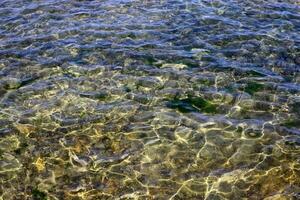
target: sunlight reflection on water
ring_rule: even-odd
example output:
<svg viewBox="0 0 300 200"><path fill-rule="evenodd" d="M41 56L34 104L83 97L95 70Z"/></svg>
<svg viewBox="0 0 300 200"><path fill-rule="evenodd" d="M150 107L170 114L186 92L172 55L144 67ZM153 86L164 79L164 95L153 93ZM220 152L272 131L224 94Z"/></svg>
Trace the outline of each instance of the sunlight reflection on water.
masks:
<svg viewBox="0 0 300 200"><path fill-rule="evenodd" d="M77 1L73 0L17 1L5 0L0 3L0 199L198 199L300 199L300 129L300 34L300 9L298 1L257 0L253 1L139 1Z"/></svg>

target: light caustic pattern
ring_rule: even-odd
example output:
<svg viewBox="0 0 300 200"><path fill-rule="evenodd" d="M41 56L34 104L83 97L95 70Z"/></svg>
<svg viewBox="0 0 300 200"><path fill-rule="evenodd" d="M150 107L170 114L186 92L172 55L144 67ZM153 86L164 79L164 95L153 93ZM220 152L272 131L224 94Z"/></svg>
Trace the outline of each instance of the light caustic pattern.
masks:
<svg viewBox="0 0 300 200"><path fill-rule="evenodd" d="M300 199L300 44L300 9L298 0L184 1L112 1L1 0L0 5L0 199L7 200L49 200L139 199L178 200L267 199Z"/></svg>

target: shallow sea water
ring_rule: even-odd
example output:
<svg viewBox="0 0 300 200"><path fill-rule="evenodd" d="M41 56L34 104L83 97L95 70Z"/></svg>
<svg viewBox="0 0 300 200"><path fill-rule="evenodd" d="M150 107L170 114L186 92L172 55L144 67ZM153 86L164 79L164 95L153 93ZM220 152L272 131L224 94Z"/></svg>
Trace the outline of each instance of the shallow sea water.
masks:
<svg viewBox="0 0 300 200"><path fill-rule="evenodd" d="M257 199L274 200L300 199L300 2L296 0L215 0L167 1L115 0L78 1L71 0L0 0L0 199L5 200L62 200L128 199L187 200Z"/></svg>

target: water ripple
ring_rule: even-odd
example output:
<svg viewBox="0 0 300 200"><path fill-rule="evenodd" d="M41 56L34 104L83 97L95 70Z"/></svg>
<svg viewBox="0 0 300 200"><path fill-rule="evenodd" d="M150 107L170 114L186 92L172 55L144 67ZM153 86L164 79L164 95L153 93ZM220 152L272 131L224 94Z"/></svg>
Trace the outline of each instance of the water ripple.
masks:
<svg viewBox="0 0 300 200"><path fill-rule="evenodd" d="M258 0L200 1L158 0L152 1L130 0L106 0L82 1L72 0L20 1L2 0L0 6L0 199L198 199L300 199L300 129L300 3L296 0Z"/></svg>

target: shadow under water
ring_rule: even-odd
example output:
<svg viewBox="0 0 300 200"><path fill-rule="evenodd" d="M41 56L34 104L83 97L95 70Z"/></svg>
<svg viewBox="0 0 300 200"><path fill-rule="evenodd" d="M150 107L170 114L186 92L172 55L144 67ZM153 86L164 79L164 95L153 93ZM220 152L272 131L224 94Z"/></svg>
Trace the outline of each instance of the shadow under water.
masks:
<svg viewBox="0 0 300 200"><path fill-rule="evenodd" d="M159 0L148 1L136 0L103 0L87 1L65 0L1 0L0 5L0 199L5 200L58 200L132 199L185 200L260 199L271 200L300 199L300 5L298 0L220 0L216 1L204 0Z"/></svg>

